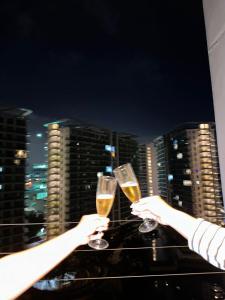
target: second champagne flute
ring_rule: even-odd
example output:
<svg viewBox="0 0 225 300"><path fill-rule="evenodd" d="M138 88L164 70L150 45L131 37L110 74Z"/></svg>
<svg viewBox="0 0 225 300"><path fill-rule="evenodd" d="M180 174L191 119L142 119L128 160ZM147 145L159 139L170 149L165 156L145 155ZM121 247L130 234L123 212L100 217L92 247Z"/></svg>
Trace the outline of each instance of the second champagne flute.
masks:
<svg viewBox="0 0 225 300"><path fill-rule="evenodd" d="M139 201L141 197L141 193L138 181L137 180L136 176L130 163L119 166L118 168L117 168L113 170L115 176L122 190L126 196L131 202L135 202ZM139 231L143 233L149 232L153 230L157 227L158 223L155 221L151 219L146 218L143 223L139 226Z"/></svg>
<svg viewBox="0 0 225 300"><path fill-rule="evenodd" d="M97 190L96 195L96 206L97 212L99 216L107 217L109 214L111 210L114 200L117 183L115 178L110 176L100 176L98 180ZM108 242L104 239L96 239L98 240L93 240L89 241L88 245L93 248L99 250L107 248L109 246Z"/></svg>

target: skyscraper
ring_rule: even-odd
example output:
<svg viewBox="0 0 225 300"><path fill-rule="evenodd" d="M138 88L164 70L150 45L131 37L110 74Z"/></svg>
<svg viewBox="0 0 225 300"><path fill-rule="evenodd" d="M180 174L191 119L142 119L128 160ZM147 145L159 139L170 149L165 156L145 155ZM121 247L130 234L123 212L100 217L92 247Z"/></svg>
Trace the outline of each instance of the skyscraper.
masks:
<svg viewBox="0 0 225 300"><path fill-rule="evenodd" d="M158 194L158 184L157 177L156 156L156 152L153 144L140 144L138 148L138 153L139 179L141 191L142 193L142 197L152 196Z"/></svg>
<svg viewBox="0 0 225 300"><path fill-rule="evenodd" d="M25 171L27 154L26 141L27 128L26 127L26 116L32 112L28 110L13 108L0 109L0 190L0 224L24 223L24 207L25 179ZM0 226L0 237L1 241L0 243L1 251L15 251L23 249L24 245L24 228L21 226Z"/></svg>
<svg viewBox="0 0 225 300"><path fill-rule="evenodd" d="M164 185L168 189L160 189L161 194L167 197L172 206L195 216L196 217L202 217L209 221L219 224L223 224L223 205L217 147L215 129L214 123L187 123L170 132L160 139L160 144L165 145L158 150L158 173L160 172L160 168L165 164L164 170L167 178L167 181L164 175L158 179L164 178ZM161 157L160 150L164 153ZM164 157L162 162L159 158Z"/></svg>
<svg viewBox="0 0 225 300"><path fill-rule="evenodd" d="M159 136L158 138L154 139L153 144L153 148L155 152L156 168L155 176L155 180L154 184L156 185L158 193L162 198L167 199L167 201L169 201L168 194L168 158L166 144L166 140L165 136Z"/></svg>
<svg viewBox="0 0 225 300"><path fill-rule="evenodd" d="M137 143L129 134L115 133L108 129L98 127L78 121L73 122L69 120L62 122L56 122L48 125L48 202L47 207L48 207L46 219L48 224L47 229L48 238L51 238L63 232L68 228L70 222L78 221L82 215L96 212L95 198L98 177L104 175L111 175L113 168L123 163L132 162L132 158L135 166L135 155ZM128 214L128 204L121 200L120 192L118 191L112 213L112 219L123 217Z"/></svg>

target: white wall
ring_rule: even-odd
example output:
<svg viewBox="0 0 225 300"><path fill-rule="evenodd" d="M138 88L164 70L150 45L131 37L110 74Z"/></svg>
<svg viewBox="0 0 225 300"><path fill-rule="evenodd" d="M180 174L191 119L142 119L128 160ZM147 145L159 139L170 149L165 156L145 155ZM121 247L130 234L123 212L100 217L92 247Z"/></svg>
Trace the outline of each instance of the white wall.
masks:
<svg viewBox="0 0 225 300"><path fill-rule="evenodd" d="M213 93L214 103L215 116L217 132L218 145L220 164L222 184L223 194L223 198L225 202L225 0L203 0L204 13L205 17L206 28L207 38L209 57L211 76Z"/></svg>

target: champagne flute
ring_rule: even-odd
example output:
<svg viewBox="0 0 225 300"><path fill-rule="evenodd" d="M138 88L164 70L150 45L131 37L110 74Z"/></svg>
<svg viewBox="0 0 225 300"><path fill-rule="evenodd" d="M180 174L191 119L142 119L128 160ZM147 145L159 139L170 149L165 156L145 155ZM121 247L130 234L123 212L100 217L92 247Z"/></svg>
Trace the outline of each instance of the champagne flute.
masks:
<svg viewBox="0 0 225 300"><path fill-rule="evenodd" d="M126 196L131 202L138 202L141 198L141 194L140 187L132 167L130 163L129 163L122 165L113 170L115 176L123 192ZM146 218L143 223L139 226L139 231L143 233L149 232L153 230L157 227L158 223L152 219Z"/></svg>
<svg viewBox="0 0 225 300"><path fill-rule="evenodd" d="M109 214L111 210L114 200L117 183L115 178L110 176L100 176L98 180L97 190L96 195L96 206L97 212L99 216L107 217ZM94 240L90 240L88 244L91 248L97 249L99 250L107 248L109 246L108 242L104 239L98 239ZM101 230L99 230L99 233L101 233Z"/></svg>

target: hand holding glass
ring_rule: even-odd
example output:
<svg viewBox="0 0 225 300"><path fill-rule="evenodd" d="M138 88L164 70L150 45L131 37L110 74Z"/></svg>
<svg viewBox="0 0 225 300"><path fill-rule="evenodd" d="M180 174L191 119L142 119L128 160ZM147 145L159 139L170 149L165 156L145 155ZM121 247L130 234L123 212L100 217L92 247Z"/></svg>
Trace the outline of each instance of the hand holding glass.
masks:
<svg viewBox="0 0 225 300"><path fill-rule="evenodd" d="M139 184L136 177L132 167L129 163L120 166L113 171L116 178L122 190L126 196L131 202L135 202L139 201L141 197L141 193L140 189ZM144 219L144 221L139 227L139 231L143 233L149 232L153 230L157 227L158 223L156 221L146 218L148 219Z"/></svg>
<svg viewBox="0 0 225 300"><path fill-rule="evenodd" d="M97 212L99 216L107 217L109 214L111 210L114 201L116 188L117 183L115 178L110 176L100 176L98 180L97 190L96 195L96 206ZM93 248L98 250L107 248L109 245L107 241L103 239L96 239L98 240L93 240L89 241L88 245ZM99 233L101 232L100 230Z"/></svg>

